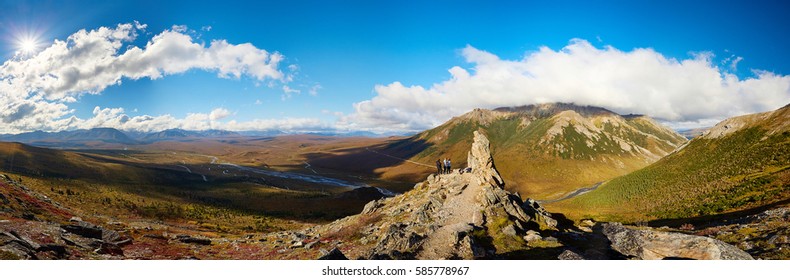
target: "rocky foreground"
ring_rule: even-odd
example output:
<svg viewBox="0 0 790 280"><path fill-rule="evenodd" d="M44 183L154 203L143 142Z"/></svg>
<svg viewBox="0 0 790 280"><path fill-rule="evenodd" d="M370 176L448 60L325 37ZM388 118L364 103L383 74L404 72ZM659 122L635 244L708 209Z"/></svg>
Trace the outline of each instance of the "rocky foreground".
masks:
<svg viewBox="0 0 790 280"><path fill-rule="evenodd" d="M750 255L739 248L711 238L674 232L667 232L646 228L634 229L615 223L597 224L587 220L586 227L578 228L560 215L553 216L532 199L522 200L520 196L504 190L504 183L494 164L487 137L474 131L474 142L468 156L470 172L428 176L426 181L417 184L413 190L398 196L370 202L359 215L351 216L326 225L319 226L295 233L309 239L320 240L333 250L325 250L326 258L379 259L633 259L753 259ZM275 239L289 236L279 233L271 235ZM278 241L288 245L289 239L285 238ZM290 240L291 244L301 241Z"/></svg>
<svg viewBox="0 0 790 280"><path fill-rule="evenodd" d="M251 233L240 236L220 236L183 226L154 222L115 221L95 218L92 223L73 217L69 210L26 188L19 182L6 177L0 182L3 206L0 213L9 219L0 220L0 259L319 259L626 259L753 259L747 251L760 257L787 258L783 253L788 244L786 227L790 221L790 209L775 209L743 220L741 224L681 232L670 228L654 229L645 227L634 228L615 223L597 223L587 220L577 226L559 214L550 214L536 202L505 191L503 181L492 159L488 140L482 133L474 132L474 142L468 155L469 171L430 176L402 195L372 201L366 205L361 213L326 224L295 231L285 231L265 234ZM769 241L752 235L756 233L773 234ZM35 215L24 209L34 209Z"/></svg>

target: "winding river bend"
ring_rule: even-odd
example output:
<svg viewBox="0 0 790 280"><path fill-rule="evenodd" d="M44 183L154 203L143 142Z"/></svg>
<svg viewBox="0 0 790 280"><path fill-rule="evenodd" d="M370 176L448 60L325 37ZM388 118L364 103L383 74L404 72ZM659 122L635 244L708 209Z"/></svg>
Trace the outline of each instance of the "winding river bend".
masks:
<svg viewBox="0 0 790 280"><path fill-rule="evenodd" d="M599 182L591 186L578 189L565 196L561 198L550 200L538 200L538 203L543 204L553 203L556 202L569 199L586 193L594 190L598 188L604 182Z"/></svg>
<svg viewBox="0 0 790 280"><path fill-rule="evenodd" d="M326 177L318 175L287 172L267 170L243 166L231 163L218 163L223 166L229 167L248 172L279 178L303 181L313 183L340 187L344 187L354 189L368 187L372 187L367 184L358 182L351 182L339 179ZM382 195L389 196L397 195L389 190L377 187L373 187L378 190Z"/></svg>

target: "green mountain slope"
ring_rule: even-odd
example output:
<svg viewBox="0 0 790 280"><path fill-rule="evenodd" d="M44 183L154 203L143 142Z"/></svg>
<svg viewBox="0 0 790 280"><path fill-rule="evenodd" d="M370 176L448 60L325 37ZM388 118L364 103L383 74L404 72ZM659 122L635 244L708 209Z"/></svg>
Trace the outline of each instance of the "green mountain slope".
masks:
<svg viewBox="0 0 790 280"><path fill-rule="evenodd" d="M790 199L790 105L775 111L732 118L720 123L692 141L684 148L645 168L607 182L596 190L569 200L546 206L552 210L566 212L576 217L586 216L627 221L682 218L711 215L753 208Z"/></svg>
<svg viewBox="0 0 790 280"><path fill-rule="evenodd" d="M456 168L465 166L466 154L472 143L470 136L476 129L484 132L491 141L498 168L508 183L508 190L518 192L525 196L541 199L548 199L560 197L578 188L623 175L648 165L676 149L686 141L682 136L644 116L622 116L602 108L560 103L554 103L488 110L477 109L455 118L436 128L426 131L408 139L391 144L382 152L398 155L416 146L426 147L416 155L406 154L411 160L431 165L439 158L450 158ZM402 170L389 170L394 173Z"/></svg>

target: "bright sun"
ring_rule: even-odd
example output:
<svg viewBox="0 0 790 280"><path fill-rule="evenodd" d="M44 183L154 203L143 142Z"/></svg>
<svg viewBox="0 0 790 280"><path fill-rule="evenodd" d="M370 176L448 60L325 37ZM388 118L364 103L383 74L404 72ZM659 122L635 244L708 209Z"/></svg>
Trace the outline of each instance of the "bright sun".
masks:
<svg viewBox="0 0 790 280"><path fill-rule="evenodd" d="M20 52L24 53L25 54L30 54L36 51L36 45L37 45L35 41L31 39L27 39L22 41L21 40L19 47Z"/></svg>

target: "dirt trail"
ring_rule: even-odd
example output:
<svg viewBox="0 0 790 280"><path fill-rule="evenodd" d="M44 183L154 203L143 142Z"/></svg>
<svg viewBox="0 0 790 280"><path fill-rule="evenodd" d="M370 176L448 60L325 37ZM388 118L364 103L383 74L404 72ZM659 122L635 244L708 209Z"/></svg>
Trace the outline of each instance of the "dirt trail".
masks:
<svg viewBox="0 0 790 280"><path fill-rule="evenodd" d="M473 206L480 205L477 201L476 194L480 192L481 187L477 184L471 183L471 174L462 174L455 173L444 176L443 181L455 183L447 188L453 190L458 190L464 188L459 195L454 195L450 194L447 200L442 204L442 208L439 210L444 219L436 222L439 227L422 245L422 250L417 258L420 259L444 259L455 254L456 232L463 231L473 222L473 218L479 209Z"/></svg>

